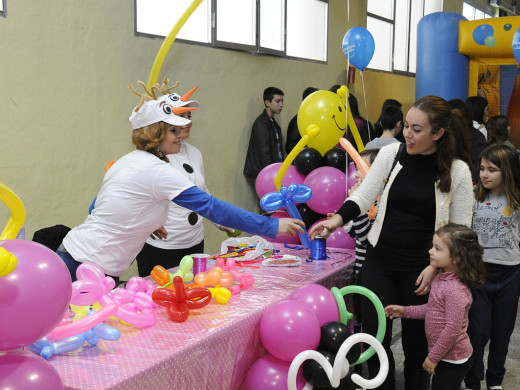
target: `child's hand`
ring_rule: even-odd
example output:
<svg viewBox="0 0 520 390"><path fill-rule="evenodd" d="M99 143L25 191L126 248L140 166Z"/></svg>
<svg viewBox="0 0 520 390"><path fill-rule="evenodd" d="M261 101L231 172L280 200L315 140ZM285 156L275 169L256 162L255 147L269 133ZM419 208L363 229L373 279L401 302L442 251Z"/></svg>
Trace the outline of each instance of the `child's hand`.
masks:
<svg viewBox="0 0 520 390"><path fill-rule="evenodd" d="M435 373L435 369L437 365L437 363L433 363L427 356L423 364L423 369L429 373L429 374L434 375Z"/></svg>
<svg viewBox="0 0 520 390"><path fill-rule="evenodd" d="M389 305L385 307L385 313L388 318L392 319L396 318L400 318L403 314L404 310L404 307L400 305Z"/></svg>

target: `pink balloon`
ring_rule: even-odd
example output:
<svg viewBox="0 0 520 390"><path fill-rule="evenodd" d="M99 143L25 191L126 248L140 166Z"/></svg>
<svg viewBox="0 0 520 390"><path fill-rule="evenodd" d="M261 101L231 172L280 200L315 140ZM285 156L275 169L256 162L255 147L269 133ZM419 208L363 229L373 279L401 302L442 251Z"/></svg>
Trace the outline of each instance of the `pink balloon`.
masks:
<svg viewBox="0 0 520 390"><path fill-rule="evenodd" d="M329 289L323 286L316 284L309 284L298 288L289 296L289 300L293 300L302 303L311 309L318 320L320 328L323 325L328 322L335 321L339 321L339 310L335 298Z"/></svg>
<svg viewBox="0 0 520 390"><path fill-rule="evenodd" d="M337 211L346 199L346 176L344 172L334 167L324 166L316 169L309 173L305 179L303 184L309 186L312 191L312 197L305 203L314 211L321 214L331 213Z"/></svg>
<svg viewBox="0 0 520 390"><path fill-rule="evenodd" d="M62 381L58 373L51 364L41 357L30 352L19 350L11 350L13 351L0 352L0 389L21 390L42 390L53 389L60 390L64 388Z"/></svg>
<svg viewBox="0 0 520 390"><path fill-rule="evenodd" d="M341 227L335 230L326 240L326 248L336 248L351 249L355 249L355 238L350 237L349 233L345 232ZM320 219L310 226L310 231L314 226L320 222L327 220L325 219Z"/></svg>
<svg viewBox="0 0 520 390"><path fill-rule="evenodd" d="M245 380L245 390L252 390L265 389L276 390L286 390L287 388L288 370L289 372L290 363L279 360L268 354L267 354L257 360L250 368ZM300 368L296 377L297 387L299 390L305 386L306 382L302 372L302 368Z"/></svg>
<svg viewBox="0 0 520 390"><path fill-rule="evenodd" d="M17 256L18 264L12 273L0 279L0 350L7 350L14 349L29 345L44 337L60 324L67 311L71 296L71 278L68 269L58 255L48 248L36 242L23 240L6 240L0 242L0 246Z"/></svg>
<svg viewBox="0 0 520 390"><path fill-rule="evenodd" d="M356 177L355 179L356 171L357 171L356 166L354 162L351 162L348 167L347 176L347 191L354 185L356 184Z"/></svg>
<svg viewBox="0 0 520 390"><path fill-rule="evenodd" d="M277 190L274 184L274 180L279 170L283 163L275 163L267 166L262 169L258 175L255 184L256 193L260 199L267 193L278 191ZM286 173L282 179L282 185L288 186L293 183L298 184L303 184L304 182L305 176L298 172L298 171L294 165L290 165Z"/></svg>
<svg viewBox="0 0 520 390"><path fill-rule="evenodd" d="M265 239L270 242L283 243L287 243L292 245L296 244L300 244L300 239L298 235L293 236L283 235L278 234L274 239L273 239L269 237L262 237ZM272 218L291 218L288 212L284 211L277 211L270 216Z"/></svg>
<svg viewBox="0 0 520 390"><path fill-rule="evenodd" d="M279 359L287 362L291 362L297 354L303 351L316 349L319 344L321 332L318 320L310 308L300 302L289 300L284 300L270 306L264 313L260 322L260 335L264 346L270 354Z"/></svg>
<svg viewBox="0 0 520 390"><path fill-rule="evenodd" d="M326 244L327 248L336 248L351 249L355 249L355 238L353 238L346 232L341 228L337 228L326 240Z"/></svg>

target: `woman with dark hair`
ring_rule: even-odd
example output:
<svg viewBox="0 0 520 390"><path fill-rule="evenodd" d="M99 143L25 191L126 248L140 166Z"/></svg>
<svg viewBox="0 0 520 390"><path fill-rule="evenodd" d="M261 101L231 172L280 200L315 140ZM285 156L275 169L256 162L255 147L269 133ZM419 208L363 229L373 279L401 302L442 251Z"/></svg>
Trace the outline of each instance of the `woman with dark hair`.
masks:
<svg viewBox="0 0 520 390"><path fill-rule="evenodd" d="M481 132L485 136L487 141L487 131L485 126L486 118L488 115L488 101L484 97L478 96L471 96L466 99L465 103L470 115L473 122L473 126Z"/></svg>
<svg viewBox="0 0 520 390"><path fill-rule="evenodd" d="M470 170L466 162L459 159L464 153L459 147L464 145L457 142L454 133L464 133L465 120L459 110L453 110L444 99L434 96L426 96L415 102L406 115L403 132L406 144L394 143L382 148L361 185L331 218L318 224L309 231L312 238L318 234L326 238L336 229L368 210L381 193L377 214L368 236L368 245L360 284L372 291L381 299L384 306L393 303L401 305L420 305L427 302L430 285L438 270L429 265L429 251L434 231L450 222L471 226L473 189ZM428 353L423 321L402 319L402 340L405 359L404 370L406 389L425 390L429 388L429 375L421 367ZM395 365L390 345L392 334L392 320L388 319L383 345L389 358L390 364L388 376L381 389L395 389ZM372 335L376 334L378 325L377 314L366 299L362 304L363 330ZM379 371L379 360L370 358L367 362L371 376Z"/></svg>
<svg viewBox="0 0 520 390"><path fill-rule="evenodd" d="M504 144L512 147L516 149L514 145L511 143L510 138L511 123L508 117L504 115L497 115L488 119L486 123L486 129L488 133L488 137L487 144L489 145L500 144Z"/></svg>
<svg viewBox="0 0 520 390"><path fill-rule="evenodd" d="M246 211L216 198L201 190L191 181L172 166L166 156L179 153L182 144L181 127L192 121L178 116L197 107L176 107L176 94L170 94L171 88L166 89L167 79L161 85L157 84L148 89L145 84L140 82L146 92L140 95L142 100L134 109L129 119L132 126L132 141L137 149L118 159L106 173L93 210L82 224L74 228L67 234L57 252L69 269L73 281L76 281L76 270L81 263L88 262L96 264L108 275L113 277L118 283L118 278L131 264L151 234L162 228L167 219L171 201L217 223L251 233L274 237L278 234L296 235L298 231L303 233L303 222L296 219L277 219L265 217ZM164 95L158 97L158 91Z"/></svg>

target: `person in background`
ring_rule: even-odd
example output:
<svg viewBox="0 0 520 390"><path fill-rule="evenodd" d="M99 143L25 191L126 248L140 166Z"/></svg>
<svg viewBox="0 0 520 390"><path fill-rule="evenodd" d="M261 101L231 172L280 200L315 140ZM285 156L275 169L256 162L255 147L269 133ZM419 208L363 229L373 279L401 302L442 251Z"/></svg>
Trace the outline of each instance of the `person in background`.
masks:
<svg viewBox="0 0 520 390"><path fill-rule="evenodd" d="M505 364L508 352L509 342L515 326L520 293L520 164L516 150L506 145L497 144L487 148L481 153L480 168L480 175L475 192L475 198L473 206L473 229L477 234L484 251L483 258L486 270L486 279L484 285L472 290L473 303L469 312L468 334L474 350L474 362L465 379L466 389L477 390L481 389L481 381L485 378L488 390L502 390L502 382L506 372ZM486 371L484 364L484 350L489 342L489 349Z"/></svg>
<svg viewBox="0 0 520 390"><path fill-rule="evenodd" d="M394 106L400 108L398 109L402 109L402 103L395 99L387 99L382 103L381 113L386 107L390 106ZM380 122L380 118L378 118L378 120L374 122L373 127L374 125L375 136L379 138L382 134L383 130L383 128ZM399 133L398 138L399 142L404 142L404 138L402 137L402 133L403 132Z"/></svg>
<svg viewBox="0 0 520 390"><path fill-rule="evenodd" d="M136 257L139 275L143 277L148 276L156 264L168 269L178 266L184 256L199 253L204 253L204 230L203 219L195 212L180 206L173 202L170 202L167 220L160 231L148 238L143 248ZM205 180L202 154L197 148L186 141L189 137L192 126L192 121L180 127L180 137L182 141L179 153L166 155L171 165L182 175L183 175L202 191L209 193ZM192 91L178 98L175 103L180 107L199 107L198 101L189 101ZM191 120L192 112L185 112L179 116ZM222 230L233 233L233 229L217 225Z"/></svg>
<svg viewBox="0 0 520 390"><path fill-rule="evenodd" d="M382 109L379 120L383 129L382 134L365 145L365 149L379 149L382 147L391 143L398 142L397 137L401 132L403 127L403 113L399 107L390 105Z"/></svg>
<svg viewBox="0 0 520 390"><path fill-rule="evenodd" d="M298 128L297 119L297 113L291 120L288 127L287 132L285 148L287 154L289 154L296 145L302 138ZM305 100L305 98L314 92L318 91L318 89L314 87L307 87L303 92L302 96L302 100Z"/></svg>
<svg viewBox="0 0 520 390"><path fill-rule="evenodd" d="M484 97L478 96L470 96L465 101L466 105L471 117L472 122L474 127L482 133L485 137L487 142L487 131L485 125L486 119L488 115L488 101Z"/></svg>
<svg viewBox="0 0 520 390"><path fill-rule="evenodd" d="M431 266L441 270L433 281L427 305L414 306L388 305L385 309L386 315L390 318L424 319L429 352L423 364L424 370L433 376L431 390L460 390L461 384L473 361L472 348L467 332L468 322L468 314L472 301L470 288L476 288L485 281L485 272L482 256L483 250L479 243L476 233L466 226L455 224L447 224L435 232L433 239L433 247L429 250Z"/></svg>
<svg viewBox="0 0 520 390"><path fill-rule="evenodd" d="M471 162L470 167L472 175L472 179L474 184L478 181L480 153L486 148L486 139L483 133L473 126L472 118L465 102L460 99L453 99L448 102L453 109L459 109L463 114L466 120L468 131L465 132L465 142L468 146L470 155Z"/></svg>
<svg viewBox="0 0 520 390"><path fill-rule="evenodd" d="M504 144L516 149L510 140L510 135L511 125L510 121L508 117L504 115L497 115L488 119L486 123L486 129L488 133L488 139L487 141L488 145L499 144Z"/></svg>
<svg viewBox="0 0 520 390"><path fill-rule="evenodd" d="M471 207L473 187L468 164L457 157L462 154L453 134L466 125L460 110L452 110L447 101L437 96L425 96L414 103L406 115L403 132L406 144L394 143L381 148L367 175L359 187L330 219L318 223L308 232L312 239L318 234L326 238L337 228L344 225L370 208L379 196L378 211L368 236L368 246L361 276L361 285L369 289L380 298L382 304L419 305L426 303L431 283L439 270L429 265L429 251L434 231L450 222L471 226L472 213ZM421 367L427 355L428 350L423 321L402 319L402 341L405 360L404 365L405 389L424 390L429 388L430 377ZM388 318L386 332L382 343L389 359L389 373L381 389L395 389L395 364L390 346L392 335L392 321ZM378 328L377 312L365 299L362 303L363 331L375 336ZM379 359L369 359L367 363L371 377L379 372Z"/></svg>
<svg viewBox="0 0 520 390"><path fill-rule="evenodd" d="M68 267L72 280L76 281L76 269L84 262L96 264L107 274L119 282L119 276L130 266L150 235L163 227L168 217L169 203L173 202L217 223L251 233L275 238L277 234L294 235L303 231L303 222L296 219L277 219L265 217L246 211L216 198L201 190L185 176L171 166L166 156L179 153L182 144L181 128L192 121L178 116L197 107L177 107L174 103L176 97L170 93L173 87L167 88L168 78L161 85L156 84L148 88L145 83L139 82L145 92L141 94L131 87L132 92L140 97L140 103L133 109L129 119L132 127L132 140L137 149L118 159L106 173L96 198L95 207L82 224L71 229L56 252Z"/></svg>
<svg viewBox="0 0 520 390"><path fill-rule="evenodd" d="M265 107L264 111L257 117L253 124L248 147L243 173L249 181L250 180L254 184L259 173L263 168L271 164L283 161L282 136L281 129L274 117L281 112L283 107L284 93L279 89L275 87L267 87L263 93L263 99Z"/></svg>

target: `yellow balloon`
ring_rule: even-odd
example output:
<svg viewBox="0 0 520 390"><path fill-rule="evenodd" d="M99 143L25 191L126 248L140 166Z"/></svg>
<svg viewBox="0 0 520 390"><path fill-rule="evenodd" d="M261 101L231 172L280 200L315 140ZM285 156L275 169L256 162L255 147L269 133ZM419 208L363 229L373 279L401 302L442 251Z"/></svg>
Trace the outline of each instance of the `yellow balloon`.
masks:
<svg viewBox="0 0 520 390"><path fill-rule="evenodd" d="M158 79L159 73L165 58L172 45L175 40L178 33L183 26L191 15L202 2L204 0L194 0L188 7L180 18L174 26L168 35L163 42L155 59L150 73L148 82L147 86L150 87L156 83Z"/></svg>
<svg viewBox="0 0 520 390"><path fill-rule="evenodd" d="M8 275L16 268L17 264L17 259L15 255L4 248L0 246L0 277L3 277Z"/></svg>
<svg viewBox="0 0 520 390"><path fill-rule="evenodd" d="M345 133L347 125L346 105L339 95L329 91L321 90L313 93L306 98L302 103L298 111L297 123L302 137L306 134L308 126L315 125L320 129L319 134L309 140L307 146L316 149L323 155L337 144L339 140Z"/></svg>
<svg viewBox="0 0 520 390"><path fill-rule="evenodd" d="M11 212L11 217L0 236L0 240L15 239L20 229L23 225L25 221L26 217L26 213L23 202L21 200L8 186L1 182L0 183L0 200L4 202L9 208Z"/></svg>

